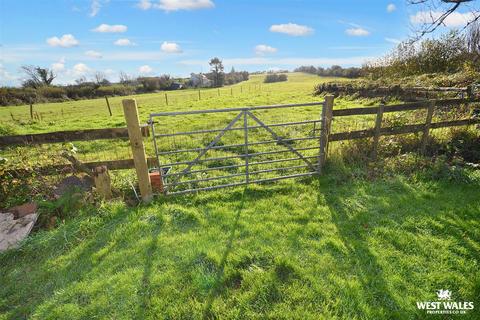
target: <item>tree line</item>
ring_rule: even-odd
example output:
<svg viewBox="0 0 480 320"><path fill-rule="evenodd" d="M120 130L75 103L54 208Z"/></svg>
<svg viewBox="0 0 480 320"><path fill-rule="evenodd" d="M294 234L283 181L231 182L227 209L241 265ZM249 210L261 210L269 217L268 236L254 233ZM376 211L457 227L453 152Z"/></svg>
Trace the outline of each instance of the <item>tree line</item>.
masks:
<svg viewBox="0 0 480 320"><path fill-rule="evenodd" d="M327 77L337 77L356 78L360 77L362 69L356 67L344 68L338 65L334 65L328 68L309 66L303 66L299 67L294 70L296 72L301 72L313 74L320 76Z"/></svg>
<svg viewBox="0 0 480 320"><path fill-rule="evenodd" d="M21 68L26 77L20 88L6 87L0 88L0 105L9 105L50 102L59 102L69 100L89 99L98 97L109 96L119 96L167 90L176 90L196 87L189 78L174 78L167 74L156 76L146 76L136 77L128 75L124 72L120 72L118 83L113 83L107 79L107 76L101 72L95 72L89 80L84 76L75 80L75 84L63 85L54 85L54 81L58 76L52 69L35 66L26 65ZM222 60L216 57L210 60L211 71L205 75L211 82L211 87L220 87L237 83L249 79L249 73L245 71L236 72L234 68L229 72L225 74Z"/></svg>

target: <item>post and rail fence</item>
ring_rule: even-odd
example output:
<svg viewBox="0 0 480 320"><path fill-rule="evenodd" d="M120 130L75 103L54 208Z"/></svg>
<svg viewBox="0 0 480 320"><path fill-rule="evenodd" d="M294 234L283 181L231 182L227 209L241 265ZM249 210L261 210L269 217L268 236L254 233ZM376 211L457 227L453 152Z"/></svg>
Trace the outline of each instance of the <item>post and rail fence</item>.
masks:
<svg viewBox="0 0 480 320"><path fill-rule="evenodd" d="M0 148L21 145L43 144L70 141L79 141L103 139L129 139L132 151L133 159L85 163L87 169L105 165L110 170L135 168L142 199L147 202L158 189L153 190L150 178L151 172L156 170L160 172L161 189L164 194L180 194L236 186L275 181L283 179L304 177L320 174L327 160L330 142L369 138L373 138L372 160L376 161L378 154L378 147L381 136L417 133L422 134L419 153L424 153L431 129L473 125L480 123L480 118L473 116L463 119L433 122L433 116L435 109L474 103L480 103L480 99L455 99L431 100L402 104L342 109L334 109L334 96L327 95L324 101L311 103L220 109L151 113L147 125L140 125L136 101L132 99L123 100L123 107L127 128L94 129L11 136L0 136ZM230 113L234 114L224 128L210 128L202 130L182 131L177 128L172 132L162 132L162 119L174 117L201 116L205 117ZM284 122L267 122L261 119L275 112L289 109L317 107L318 116L311 120ZM331 132L337 118L366 115L375 116L374 126L368 129L338 132ZM382 127L385 114L426 109L425 121L421 123ZM195 136L205 137L205 133L213 136L189 148L165 147L165 142L169 139L182 139L191 143L196 143ZM155 153L154 157L147 157L143 137L152 136ZM289 137L291 131L302 135L294 138ZM201 183L213 183L217 181L220 183L203 187ZM285 167L273 167L274 164L290 164ZM210 153L214 153L214 157L206 157ZM222 138L228 140L227 144L223 143ZM209 176L216 171L219 175ZM269 176L256 178L265 174ZM311 145L303 146L304 142Z"/></svg>

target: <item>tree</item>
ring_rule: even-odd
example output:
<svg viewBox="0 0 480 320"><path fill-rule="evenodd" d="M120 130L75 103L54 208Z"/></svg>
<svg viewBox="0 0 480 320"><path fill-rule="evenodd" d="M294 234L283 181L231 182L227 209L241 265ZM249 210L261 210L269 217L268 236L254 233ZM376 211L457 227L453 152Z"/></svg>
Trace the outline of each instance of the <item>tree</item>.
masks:
<svg viewBox="0 0 480 320"><path fill-rule="evenodd" d="M219 87L223 86L225 77L224 76L224 67L222 61L217 57L215 57L210 60L209 65L211 66L211 70L213 79L214 87Z"/></svg>
<svg viewBox="0 0 480 320"><path fill-rule="evenodd" d="M479 0L406 0L410 5L421 6L423 7L422 11L424 15L421 19L422 24L419 30L416 30L416 35L413 39L413 41L417 41L424 36L435 31L439 27L446 24L448 17L463 8L467 8L470 14L463 16L467 17L463 30L465 30L480 19L480 8L478 5Z"/></svg>
<svg viewBox="0 0 480 320"><path fill-rule="evenodd" d="M81 85L87 82L87 80L85 76L83 76L79 77L79 78L75 80L75 82L77 85Z"/></svg>
<svg viewBox="0 0 480 320"><path fill-rule="evenodd" d="M122 71L121 71L119 75L119 82L123 85L128 86L126 85L131 85L135 83L135 81L134 77L130 76L126 73Z"/></svg>
<svg viewBox="0 0 480 320"><path fill-rule="evenodd" d="M480 22L476 21L478 22L473 23L468 30L466 38L467 42L468 51L471 53L475 54L477 57L480 56Z"/></svg>
<svg viewBox="0 0 480 320"><path fill-rule="evenodd" d="M37 88L41 86L50 86L53 81L56 77L53 71L46 68L42 68L38 66L26 65L21 67L23 71L29 78L24 81L23 86L28 87L32 87Z"/></svg>
<svg viewBox="0 0 480 320"><path fill-rule="evenodd" d="M98 71L94 73L94 82L98 85L109 85L110 83L110 82L107 78L105 74L105 73Z"/></svg>

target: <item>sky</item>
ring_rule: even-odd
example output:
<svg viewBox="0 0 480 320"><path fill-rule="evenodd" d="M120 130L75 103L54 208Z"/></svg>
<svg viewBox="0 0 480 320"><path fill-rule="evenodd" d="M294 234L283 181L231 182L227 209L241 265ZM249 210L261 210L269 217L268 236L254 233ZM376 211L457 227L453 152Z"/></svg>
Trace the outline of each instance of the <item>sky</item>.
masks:
<svg viewBox="0 0 480 320"><path fill-rule="evenodd" d="M21 65L36 65L53 69L57 75L56 84L69 84L81 77L91 78L96 71L102 72L112 81L117 81L120 70L132 76L148 76L167 74L177 77L186 77L192 72L209 72L208 60L216 56L223 59L226 72L231 69L253 71L284 69L291 70L301 65L310 65L327 67L336 64L344 66L356 66L384 55L411 34L416 25L429 19L432 13L407 5L405 0L235 0L0 0L0 85L19 85L24 77L21 71ZM461 12L447 20L445 29L459 27L468 17Z"/></svg>

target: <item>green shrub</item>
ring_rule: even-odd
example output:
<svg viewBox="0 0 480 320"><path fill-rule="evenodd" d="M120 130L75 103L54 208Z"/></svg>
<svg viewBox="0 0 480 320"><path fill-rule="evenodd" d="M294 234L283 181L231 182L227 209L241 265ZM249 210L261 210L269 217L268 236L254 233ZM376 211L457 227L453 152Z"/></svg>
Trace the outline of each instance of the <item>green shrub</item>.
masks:
<svg viewBox="0 0 480 320"><path fill-rule="evenodd" d="M286 74L278 74L272 73L274 74L269 74L265 77L264 82L265 83L269 83L287 81L288 79L288 78Z"/></svg>
<svg viewBox="0 0 480 320"><path fill-rule="evenodd" d="M37 94L46 98L51 99L63 99L67 98L67 93L65 89L61 87L46 86L42 86L42 87L37 88Z"/></svg>

